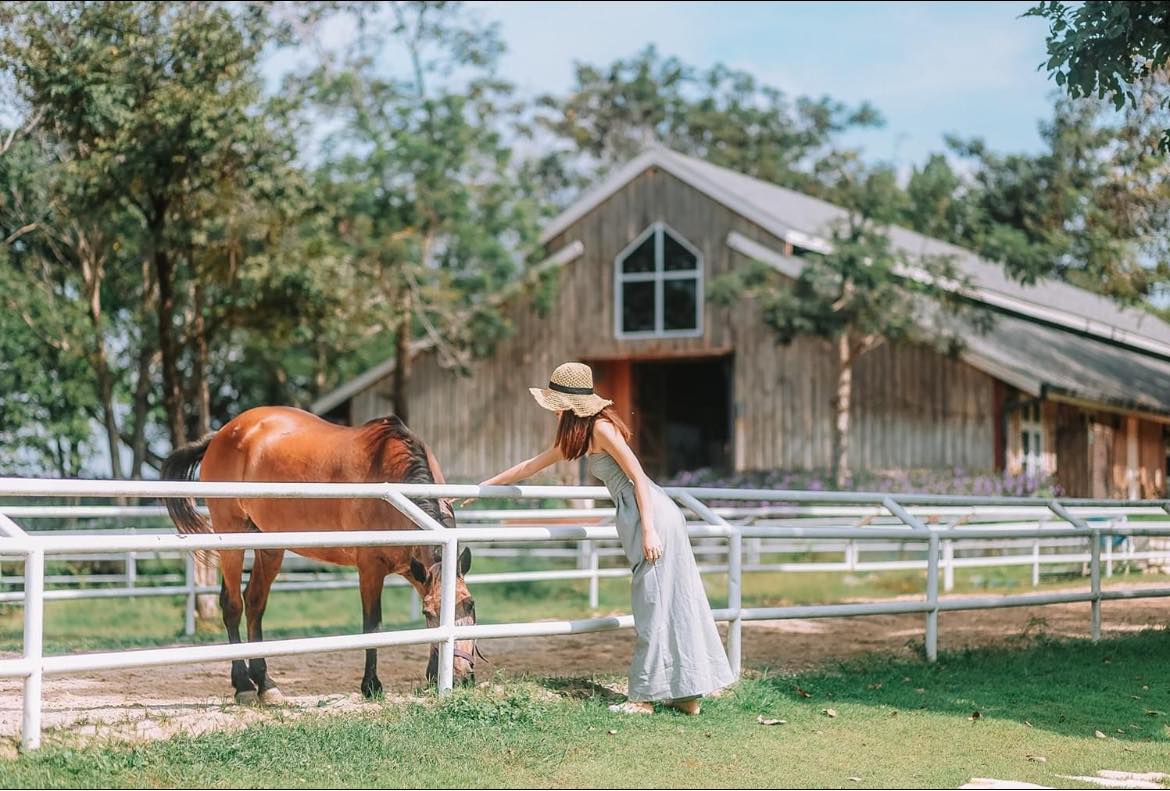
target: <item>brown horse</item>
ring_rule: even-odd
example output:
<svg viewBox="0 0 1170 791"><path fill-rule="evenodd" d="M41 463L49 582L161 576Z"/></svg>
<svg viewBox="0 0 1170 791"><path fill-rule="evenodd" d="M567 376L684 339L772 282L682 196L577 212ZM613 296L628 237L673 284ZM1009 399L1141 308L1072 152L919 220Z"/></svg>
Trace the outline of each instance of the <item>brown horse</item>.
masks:
<svg viewBox="0 0 1170 791"><path fill-rule="evenodd" d="M174 451L161 468L162 479L191 480L197 464L201 481L444 483L443 475L428 447L395 416L375 419L359 427L336 426L302 410L284 407L262 407L249 410L200 441ZM385 500L359 499L210 498L208 504L210 523L195 510L192 499L167 499L168 510L180 533L223 533L315 531L410 530L419 527ZM377 631L381 623L381 594L387 573L401 574L419 593L428 626L437 626L441 592L441 550L431 546L385 546L292 549L296 554L332 564L357 567L365 633ZM220 600L230 643L241 643L239 624L246 604L248 642L262 641L261 622L271 586L281 567L284 549L255 550L249 581L241 596L244 550L220 550L223 579ZM280 692L267 673L265 658L233 661L231 675L237 702L273 702L280 699ZM459 557L455 617L457 625L475 624L474 603L462 579L470 565L470 550L465 548ZM476 650L473 640L456 643L455 679L473 678ZM456 526L450 500L420 500L419 508L447 527ZM369 698L383 689L376 673L376 649L367 649L361 692ZM437 673L438 648L433 644L426 677L433 681Z"/></svg>

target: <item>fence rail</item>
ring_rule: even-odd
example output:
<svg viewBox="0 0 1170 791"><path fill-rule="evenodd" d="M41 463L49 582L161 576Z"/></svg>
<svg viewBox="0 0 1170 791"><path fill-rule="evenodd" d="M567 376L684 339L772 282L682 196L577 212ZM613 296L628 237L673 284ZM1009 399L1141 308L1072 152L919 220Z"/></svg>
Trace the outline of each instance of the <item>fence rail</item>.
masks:
<svg viewBox="0 0 1170 791"><path fill-rule="evenodd" d="M843 493L670 487L665 491L699 521L688 528L691 538L726 541L727 607L713 611L716 619L728 622L726 653L736 673L741 667L742 622L751 620L924 613L926 660L937 658L938 612L1072 602L1091 603L1090 631L1095 640L1100 635L1100 604L1102 600L1170 596L1170 589L1101 591L1102 536L1170 537L1170 522L1136 526L1123 517L1167 515L1168 501L1047 500L1040 498L993 498L853 492ZM443 547L439 624L435 627L364 634L266 641L262 653L277 656L425 643L439 644L438 688L441 695L452 688L455 640L587 633L632 627L630 615L562 621L455 626L455 562L460 545L505 542L544 544L551 542L614 542L617 538L614 527L594 524L507 526L497 523L524 521L523 510L461 511L460 518L475 522L475 513L490 525L444 529L412 501L422 498L610 499L601 487L493 486L398 484L282 484L0 479L0 496L41 497L153 498L186 497L376 498L387 502L411 519L421 530L228 535L120 534L57 535L27 532L11 518L30 518L29 506L0 507L0 556L23 558L24 646L21 658L0 660L0 677L24 678L22 745L29 750L40 746L43 675L247 658L257 652L247 644L184 646L158 649L44 656L44 602L64 592L45 590L45 558L136 553L234 549L424 545ZM872 541L918 542L925 545L926 588L923 600L779 607L743 607L741 594L745 539L774 541ZM943 547L961 542L1066 539L1088 539L1089 591L939 600ZM763 502L759 512L827 520L880 518L885 524L737 524L708 503ZM962 521L996 516L1017 519L1006 527L963 525ZM556 519L581 520L580 509L562 509ZM1053 522L1041 528L1017 520L1032 517ZM114 515L97 510L109 506L85 506L94 516ZM196 594L190 573L183 593ZM547 513L529 521L553 519Z"/></svg>

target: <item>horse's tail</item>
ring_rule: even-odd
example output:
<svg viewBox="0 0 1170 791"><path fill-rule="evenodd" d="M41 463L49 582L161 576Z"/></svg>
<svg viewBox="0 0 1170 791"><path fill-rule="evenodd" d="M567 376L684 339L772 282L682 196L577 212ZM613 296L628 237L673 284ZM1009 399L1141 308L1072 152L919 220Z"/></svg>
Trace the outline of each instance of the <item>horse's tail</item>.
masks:
<svg viewBox="0 0 1170 791"><path fill-rule="evenodd" d="M179 481L194 480L194 471L203 458L209 444L215 435L213 431L198 441L179 448L170 454L163 463L160 470L161 479ZM194 498L166 498L166 508L179 533L187 534L212 532L210 522L196 510Z"/></svg>

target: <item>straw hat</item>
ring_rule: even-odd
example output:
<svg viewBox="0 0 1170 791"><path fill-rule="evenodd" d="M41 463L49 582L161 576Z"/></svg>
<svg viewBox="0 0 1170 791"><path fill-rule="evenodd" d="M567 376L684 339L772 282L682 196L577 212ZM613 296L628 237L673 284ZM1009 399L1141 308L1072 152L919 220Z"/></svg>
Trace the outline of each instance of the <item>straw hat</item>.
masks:
<svg viewBox="0 0 1170 791"><path fill-rule="evenodd" d="M571 362L560 365L552 374L547 388L528 388L536 400L543 408L556 412L571 410L579 417L590 417L613 403L594 393L592 372L588 365L581 363Z"/></svg>

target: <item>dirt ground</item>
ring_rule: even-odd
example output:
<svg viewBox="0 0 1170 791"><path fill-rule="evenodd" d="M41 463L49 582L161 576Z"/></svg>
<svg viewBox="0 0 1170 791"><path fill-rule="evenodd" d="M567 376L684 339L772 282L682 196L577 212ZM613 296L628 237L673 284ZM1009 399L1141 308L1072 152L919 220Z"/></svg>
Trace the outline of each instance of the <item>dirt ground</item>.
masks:
<svg viewBox="0 0 1170 791"><path fill-rule="evenodd" d="M284 706L260 708L237 706L233 701L226 662L94 673L82 676L46 677L44 684L44 725L50 739L56 736L145 740L242 727L262 720L361 709L371 706L357 694L364 659L359 651L270 659L269 671L285 695ZM923 640L923 615L893 615L838 619L766 621L744 624L743 648L746 667L788 672L810 669L827 661L878 653L910 657ZM632 634L626 631L567 636L493 640L480 643L491 661L477 668L478 683L519 675L621 678L632 655ZM1088 635L1089 604L1073 604L940 614L940 649L990 645L1028 633L1064 637ZM424 681L427 646L384 648L379 653L379 672L389 700L415 700ZM1141 600L1103 603L1103 631L1107 636L1170 624L1170 600ZM0 741L12 744L21 720L21 681L0 679ZM611 685L616 692L624 691L620 682Z"/></svg>

